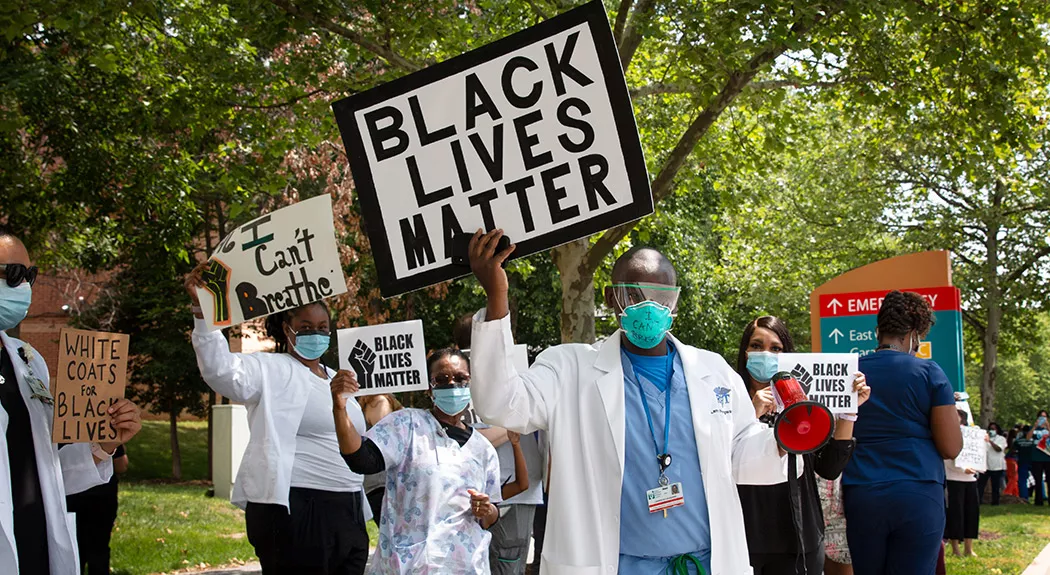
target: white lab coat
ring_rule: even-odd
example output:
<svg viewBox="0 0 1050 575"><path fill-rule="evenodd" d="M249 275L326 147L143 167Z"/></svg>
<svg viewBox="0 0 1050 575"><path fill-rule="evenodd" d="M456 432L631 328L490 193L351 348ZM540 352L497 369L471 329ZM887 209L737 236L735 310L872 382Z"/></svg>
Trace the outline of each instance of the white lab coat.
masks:
<svg viewBox="0 0 1050 575"><path fill-rule="evenodd" d="M300 379L308 373L297 359L286 353L231 353L228 342L219 330L209 331L204 320L196 319L192 338L202 378L216 392L247 407L250 437L235 480L231 502L242 509L249 502L289 506L289 493L296 450L297 434L308 400L308 383ZM352 420L365 421L357 400L350 400L345 407ZM370 506L363 504L365 520L371 519ZM328 368L329 376L335 376L334 372Z"/></svg>
<svg viewBox="0 0 1050 575"><path fill-rule="evenodd" d="M0 331L0 341L11 359L17 382L6 382L2 385L18 385L30 417L35 456L47 523L50 572L54 575L75 575L79 573L79 561L76 540L75 515L66 511L66 495L78 493L109 481L112 475L112 460L95 464L89 443L68 444L60 450L52 441L53 407L34 398L26 377L29 370L50 389L49 371L42 357L23 342ZM6 436L9 420L7 412L0 406L0 573L18 575L17 551L13 528L13 499ZM21 360L18 350L24 346L29 357L29 367ZM32 546L36 542L21 542Z"/></svg>
<svg viewBox="0 0 1050 575"><path fill-rule="evenodd" d="M479 416L488 423L526 434L538 429L547 431L552 461L547 530L542 559L543 575L609 575L618 572L621 489L623 479L625 424L624 378L620 350L621 331L597 345L563 344L542 352L528 372L518 374L512 363L513 342L508 318L486 323L484 309L474 317L472 339L472 400ZM712 567L714 575L752 574L736 484L775 484L785 480L783 461L770 428L758 421L743 382L720 355L685 345L672 338L684 366L710 519ZM715 389L721 387L731 391L719 402Z"/></svg>

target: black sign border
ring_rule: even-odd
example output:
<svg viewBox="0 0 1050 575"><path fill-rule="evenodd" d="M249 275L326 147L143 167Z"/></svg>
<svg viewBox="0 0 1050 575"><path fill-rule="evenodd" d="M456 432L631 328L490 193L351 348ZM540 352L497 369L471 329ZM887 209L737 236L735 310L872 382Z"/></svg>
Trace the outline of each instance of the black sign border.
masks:
<svg viewBox="0 0 1050 575"><path fill-rule="evenodd" d="M587 24L593 37L620 142L626 170L632 191L632 202L615 210L529 240L518 242L512 259L531 255L651 214L654 209L648 174L628 90L606 12L601 0L592 1L526 29L471 51L361 93L333 102L332 106L350 164L358 199L371 245L382 296L389 298L470 274L465 268L451 264L406 278L397 279L373 177L361 135L354 117L355 112L433 83L553 36L581 24Z"/></svg>

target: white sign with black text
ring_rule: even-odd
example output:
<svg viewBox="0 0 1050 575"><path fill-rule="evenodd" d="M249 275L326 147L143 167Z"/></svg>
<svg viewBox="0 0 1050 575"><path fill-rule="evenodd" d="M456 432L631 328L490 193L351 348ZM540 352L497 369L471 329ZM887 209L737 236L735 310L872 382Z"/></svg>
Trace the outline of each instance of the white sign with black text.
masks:
<svg viewBox="0 0 1050 575"><path fill-rule="evenodd" d="M851 353L780 353L778 357L778 371L792 373L810 400L823 404L833 413L843 413L856 414L858 407L858 395L853 389L855 375L858 371L859 355Z"/></svg>
<svg viewBox="0 0 1050 575"><path fill-rule="evenodd" d="M426 348L423 336L423 326L420 320L409 321L343 329L338 330L339 368L355 372L360 389L356 396L406 392L429 389L426 362Z"/></svg>
<svg viewBox="0 0 1050 575"><path fill-rule="evenodd" d="M206 286L196 289L209 330L222 329L256 318L300 306L346 292L346 283L340 263L335 236L331 196L324 194L272 212L237 227L223 240L209 259L210 266L202 276Z"/></svg>
<svg viewBox="0 0 1050 575"><path fill-rule="evenodd" d="M963 446L962 450L956 458L954 462L955 466L961 469L969 469L980 472L987 471L987 433L983 428L972 426L961 426L963 441Z"/></svg>
<svg viewBox="0 0 1050 575"><path fill-rule="evenodd" d="M452 263L453 239L462 233L501 228L518 247L512 257L526 256L649 215L653 209L648 177L624 76L603 4L596 0L523 31L405 77L332 104L345 145L385 298L468 274L470 268Z"/></svg>

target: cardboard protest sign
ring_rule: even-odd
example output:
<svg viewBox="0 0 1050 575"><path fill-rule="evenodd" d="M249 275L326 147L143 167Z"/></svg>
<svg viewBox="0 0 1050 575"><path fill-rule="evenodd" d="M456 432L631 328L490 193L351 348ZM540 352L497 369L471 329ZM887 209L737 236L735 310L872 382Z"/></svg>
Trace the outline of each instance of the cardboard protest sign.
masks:
<svg viewBox="0 0 1050 575"><path fill-rule="evenodd" d="M971 426L961 426L963 438L963 446L962 450L956 458L954 462L955 466L961 469L971 469L975 471L983 472L987 470L987 451L986 442L987 432L979 427Z"/></svg>
<svg viewBox="0 0 1050 575"><path fill-rule="evenodd" d="M129 335L62 328L60 332L58 372L53 392L54 406L52 441L56 443L104 442L116 440L117 435L106 412L112 404L124 396L126 384Z"/></svg>
<svg viewBox="0 0 1050 575"><path fill-rule="evenodd" d="M422 390L429 388L426 364L426 351L421 320L409 321L337 330L340 368L355 372L360 389L356 396L361 396Z"/></svg>
<svg viewBox="0 0 1050 575"><path fill-rule="evenodd" d="M209 260L211 268L204 274L205 288L197 290L205 320L210 329L221 329L253 319L344 293L346 285L337 250L330 195L324 194L283 208L255 219L235 229L222 241Z"/></svg>
<svg viewBox="0 0 1050 575"><path fill-rule="evenodd" d="M857 413L858 405L857 393L853 391L854 376L858 371L859 355L850 353L782 353L778 355L778 370L791 373L798 381L810 400L823 404L833 413Z"/></svg>
<svg viewBox="0 0 1050 575"><path fill-rule="evenodd" d="M452 264L453 238L462 232L501 228L518 247L512 257L526 256L646 216L654 211L649 182L624 76L603 4L596 0L523 31L405 77L332 104L349 159L384 297L389 297L470 273L468 267Z"/></svg>

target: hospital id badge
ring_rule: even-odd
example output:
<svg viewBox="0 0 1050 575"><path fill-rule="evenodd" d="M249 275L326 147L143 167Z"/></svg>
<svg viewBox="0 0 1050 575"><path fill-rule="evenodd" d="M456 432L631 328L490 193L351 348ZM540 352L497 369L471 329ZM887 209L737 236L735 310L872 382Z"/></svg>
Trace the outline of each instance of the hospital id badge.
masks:
<svg viewBox="0 0 1050 575"><path fill-rule="evenodd" d="M650 513L662 512L666 515L666 511L674 507L684 506L684 494L681 483L673 483L668 485L655 488L647 491L648 508Z"/></svg>

